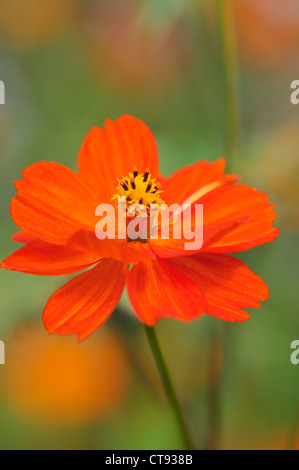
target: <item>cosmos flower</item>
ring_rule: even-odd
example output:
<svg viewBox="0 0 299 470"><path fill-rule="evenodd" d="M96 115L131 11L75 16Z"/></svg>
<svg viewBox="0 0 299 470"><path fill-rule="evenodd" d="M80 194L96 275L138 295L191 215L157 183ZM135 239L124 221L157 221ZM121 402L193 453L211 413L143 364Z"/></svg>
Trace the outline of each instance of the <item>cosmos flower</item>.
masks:
<svg viewBox="0 0 299 470"><path fill-rule="evenodd" d="M129 116L123 116L115 122L107 119L104 129L95 126L84 140L78 159L78 173L54 162L37 162L23 171L23 180L15 182L17 193L11 204L11 216L21 230L13 239L26 244L2 262L2 268L38 275L61 275L84 271L66 284L49 299L43 314L44 325L49 332L63 335L77 334L79 340L85 339L107 320L117 305L126 285L131 304L139 320L150 327L162 318L174 318L187 322L207 314L232 322L244 321L250 318L244 308L256 308L270 295L264 282L242 262L228 254L239 252L273 241L280 233L272 224L276 217L266 195L250 187L238 183L238 176L224 174L225 160L221 159L213 163L202 161L182 169L167 177L160 175L157 146L153 135L144 123ZM135 240L110 239L100 240L95 236L95 227L98 221L94 211L100 203L112 204L116 195L126 196L128 209L137 196L145 206L155 201L155 195L169 206L174 203L181 204L187 201L193 206L203 204L203 246L198 250L186 252L183 238Z"/></svg>

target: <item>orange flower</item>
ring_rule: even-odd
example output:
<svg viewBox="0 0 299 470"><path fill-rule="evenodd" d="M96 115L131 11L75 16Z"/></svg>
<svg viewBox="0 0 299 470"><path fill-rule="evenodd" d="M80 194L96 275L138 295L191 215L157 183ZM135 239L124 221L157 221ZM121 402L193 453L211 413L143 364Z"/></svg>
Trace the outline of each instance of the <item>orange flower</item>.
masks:
<svg viewBox="0 0 299 470"><path fill-rule="evenodd" d="M206 313L228 321L246 321L250 316L242 309L260 307L259 302L268 299L268 289L264 282L239 260L226 255L255 247L274 240L280 232L271 225L276 217L266 195L245 185L235 184L238 179L235 175L224 175L225 159L211 163L202 161L181 170L166 178L159 174L158 150L153 135L145 124L129 116L124 116L114 122L107 120L104 129L94 127L87 136L79 154L79 175L62 165L51 162L38 162L23 171L23 181L16 181L17 195L11 202L11 217L24 233L15 237L28 243L8 258L0 265L5 269L40 275L59 275L77 272L95 266L71 280L51 297L44 311L43 320L48 333L77 334L82 341L107 320L117 305L126 284L130 301L138 318L149 327L155 325L158 319L171 317L190 322ZM185 239L149 239L145 242L126 240L99 240L95 235L96 218L94 209L101 203L111 203L114 194L120 191L119 184L128 194L127 202L135 195L133 186L141 192L140 174L152 185L161 188L163 200L169 205L186 201L203 204L203 247L195 252L184 250ZM145 205L149 194L145 188L142 200Z"/></svg>
<svg viewBox="0 0 299 470"><path fill-rule="evenodd" d="M233 0L233 4L236 17L236 27L242 56L252 67L280 67L284 64L288 64L287 70L289 74L289 67L294 65L297 70L297 53L299 42L299 9L297 0L288 0L286 3L279 0L244 0L241 2L238 0Z"/></svg>
<svg viewBox="0 0 299 470"><path fill-rule="evenodd" d="M29 324L18 329L6 344L7 353L9 357L9 367L5 368L1 377L1 385L2 399L6 400L13 407L32 420L58 426L68 426L92 423L103 417L121 403L129 388L131 379L131 373L129 359L119 335L106 328L79 346L74 338L50 338L45 331L34 324Z"/></svg>
<svg viewBox="0 0 299 470"><path fill-rule="evenodd" d="M23 0L1 0L0 17L0 32L1 38L11 46L21 50L30 49L45 45L57 36L56 35L74 19L80 3L80 0L42 0L32 0L28 3Z"/></svg>
<svg viewBox="0 0 299 470"><path fill-rule="evenodd" d="M190 25L183 19L182 15L174 19L173 15L162 25L156 21L155 15L147 14L146 21L142 20L142 4L139 0L127 2L116 0L112 2L108 0L90 5L83 20L88 56L89 54L96 73L109 85L119 86L129 92L133 92L139 96L153 96L144 91L158 92L178 82L182 77L181 71L183 62L186 69L190 63L192 48L190 30Z"/></svg>

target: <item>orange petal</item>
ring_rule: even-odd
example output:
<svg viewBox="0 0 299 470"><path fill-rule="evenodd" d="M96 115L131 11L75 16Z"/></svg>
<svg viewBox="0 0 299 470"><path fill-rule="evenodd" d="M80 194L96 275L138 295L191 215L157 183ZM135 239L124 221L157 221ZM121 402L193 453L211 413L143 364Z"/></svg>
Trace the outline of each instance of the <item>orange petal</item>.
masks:
<svg viewBox="0 0 299 470"><path fill-rule="evenodd" d="M190 321L204 314L206 304L204 295L198 286L189 278L172 266L168 261L157 259L156 261L134 265L132 269L129 273L127 286L129 298L134 309L139 319L148 326L154 326L159 318L174 318L184 321Z"/></svg>
<svg viewBox="0 0 299 470"><path fill-rule="evenodd" d="M86 252L75 250L67 246L52 245L42 241L36 240L24 246L4 260L0 266L5 269L38 275L59 275L68 274L86 269L96 263L101 259L92 252Z"/></svg>
<svg viewBox="0 0 299 470"><path fill-rule="evenodd" d="M190 243L190 240L187 240L184 235L183 230L181 230L181 238L175 239L172 233L169 239L162 239L159 232L159 237L157 240L153 239L149 239L149 245L155 255L161 258L171 258L181 256L187 256L200 252L208 251L210 246L239 226L247 221L251 217L244 217L234 220L230 220L220 224L215 224L200 226L196 226L195 221L192 221L192 225L191 227L193 234L195 230L203 230L203 246L199 249L190 250L190 246L186 251L185 243Z"/></svg>
<svg viewBox="0 0 299 470"><path fill-rule="evenodd" d="M157 240L151 239L149 243L156 255L165 258L184 255L189 255L197 251L232 253L249 249L259 245L267 243L274 240L281 232L272 225L277 215L272 211L275 206L268 204L269 199L265 194L245 185L225 185L217 188L206 194L192 205L191 222L191 230L201 230L202 226L196 226L196 220L194 217L194 210L195 204L203 204L203 247L199 250L189 251L185 251L185 242L187 241L182 232L179 241L171 237L167 241L160 238Z"/></svg>
<svg viewBox="0 0 299 470"><path fill-rule="evenodd" d="M125 284L127 276L127 268L123 263L111 260L104 260L96 267L74 278L51 296L44 311L43 318L44 325L49 333L54 334L66 335L77 334L79 341L86 338L104 323L108 319L115 308L122 294Z"/></svg>
<svg viewBox="0 0 299 470"><path fill-rule="evenodd" d="M17 196L11 200L11 214L14 221L22 230L31 236L53 244L66 244L68 239L77 231L81 229L87 229L94 230L96 223L95 210L99 202L97 196L93 193L79 176L71 170L61 165L51 162L37 162L22 172L23 180L15 182L17 190Z"/></svg>
<svg viewBox="0 0 299 470"><path fill-rule="evenodd" d="M220 181L224 184L236 182L239 178L235 175L225 175L225 159L222 158L212 163L205 161L200 161L192 165L187 166L177 171L167 178L159 177L159 181L161 182L163 191L163 198L169 206L174 203L180 204L184 203L192 194L197 192L198 190L215 182Z"/></svg>
<svg viewBox="0 0 299 470"><path fill-rule="evenodd" d="M91 130L85 139L78 157L78 162L79 174L100 198L101 202L110 202L112 196L118 184L118 179L128 175L136 166L140 173L144 173L148 167L153 175L157 177L158 171L158 152L156 143L154 137L148 127L141 121L130 116L124 115L114 122L108 119L105 123L105 128L95 127Z"/></svg>
<svg viewBox="0 0 299 470"><path fill-rule="evenodd" d="M205 251L214 252L223 252L230 253L242 251L273 241L281 232L272 225L277 216L273 211L274 205L268 204L269 198L265 194L245 185L227 185L218 188L207 194L197 202L203 204L204 222L204 226L211 225L223 224L233 220L245 220L245 222L240 224L215 242L211 243L209 247L205 247ZM243 219L247 217L247 220Z"/></svg>
<svg viewBox="0 0 299 470"><path fill-rule="evenodd" d="M136 263L142 261L155 259L155 255L148 244L135 241L128 242L127 240L113 239L108 239L100 240L94 235L96 234L85 231L81 231L76 233L69 241L69 245L76 250L82 250L94 252L98 258L110 258L116 260L122 261L126 264Z"/></svg>
<svg viewBox="0 0 299 470"><path fill-rule="evenodd" d="M246 321L251 317L242 308L256 308L260 307L258 302L266 300L269 296L269 292L267 287L263 280L251 271L244 263L239 260L226 255L208 253L200 253L200 254L178 258L174 259L170 261L173 266L192 279L200 288L206 297L207 303L206 313L224 320L234 322Z"/></svg>
<svg viewBox="0 0 299 470"><path fill-rule="evenodd" d="M30 243L36 239L36 238L31 235L21 231L17 231L19 232L15 232L11 237L12 240L17 243L27 244Z"/></svg>

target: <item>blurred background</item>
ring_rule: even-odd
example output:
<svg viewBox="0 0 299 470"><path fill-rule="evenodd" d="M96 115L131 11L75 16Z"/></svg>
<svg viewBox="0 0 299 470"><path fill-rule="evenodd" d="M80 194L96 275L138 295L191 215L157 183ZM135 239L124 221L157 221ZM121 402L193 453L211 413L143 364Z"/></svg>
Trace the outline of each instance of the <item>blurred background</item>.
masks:
<svg viewBox="0 0 299 470"><path fill-rule="evenodd" d="M281 237L269 245L239 255L269 285L271 296L261 310L252 310L252 320L244 324L228 325L207 316L188 325L169 320L160 322L157 329L169 368L185 409L188 424L198 445L227 449L272 449L299 448L299 434L295 438L298 421L299 367L290 363L290 343L299 337L298 259L299 245L299 107L290 104L291 82L299 78L299 2L295 0L106 0L0 0L0 78L6 85L6 104L0 106L0 209L1 213L0 260L18 248L9 238L16 228L10 218L9 204L15 193L13 182L25 167L40 160L55 161L76 169L76 157L84 136L93 125L102 125L105 117L116 118L125 112L144 120L154 132L158 142L162 172L169 174L183 165L202 159L214 160L226 155L228 169L242 176L242 181L269 194L279 214L276 224L282 231ZM48 297L66 281L62 278L45 278L0 271L0 340L5 341L7 365L0 367L0 449L178 449L180 443L173 418L165 399L142 326L132 317L122 311L128 307L126 299L107 325L80 346L75 339L49 337L42 327L41 316Z"/></svg>

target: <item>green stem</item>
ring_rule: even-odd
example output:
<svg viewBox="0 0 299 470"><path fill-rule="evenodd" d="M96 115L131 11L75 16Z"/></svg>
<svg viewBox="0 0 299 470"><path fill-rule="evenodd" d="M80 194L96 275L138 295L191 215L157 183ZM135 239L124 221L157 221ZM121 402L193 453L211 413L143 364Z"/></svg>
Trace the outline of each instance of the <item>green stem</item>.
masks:
<svg viewBox="0 0 299 470"><path fill-rule="evenodd" d="M223 360L223 339L221 330L218 327L216 331L211 332L209 351L209 363L208 386L208 404L207 409L208 415L207 438L206 446L207 450L218 450L221 444L222 424L221 395Z"/></svg>
<svg viewBox="0 0 299 470"><path fill-rule="evenodd" d="M227 365L227 350L229 343L229 336L230 332L229 325L225 323L221 324L215 324L210 336L209 366L208 385L208 420L207 433L206 450L221 450L223 429L223 416L222 407L225 372Z"/></svg>
<svg viewBox="0 0 299 470"><path fill-rule="evenodd" d="M160 375L164 388L167 397L176 419L177 423L181 436L183 445L185 450L190 450L194 447L191 444L190 438L185 425L181 408L174 389L163 355L161 351L156 333L154 328L145 326L146 334Z"/></svg>
<svg viewBox="0 0 299 470"><path fill-rule="evenodd" d="M225 116L224 131L225 151L227 160L230 166L232 166L232 159L234 158L239 141L240 133L240 115L239 82L237 51L233 5L232 0L216 0L218 33L221 53L222 69L224 87L225 103ZM210 349L208 411L208 423L207 442L206 447L210 450L215 450L221 448L222 434L223 429L222 416L223 383L225 368L226 350L228 343L229 325L225 323L218 329L216 326L211 333L210 344Z"/></svg>

